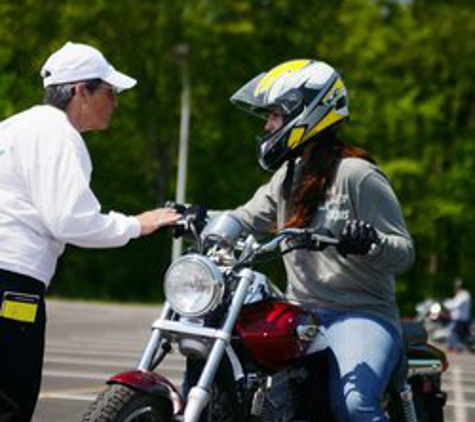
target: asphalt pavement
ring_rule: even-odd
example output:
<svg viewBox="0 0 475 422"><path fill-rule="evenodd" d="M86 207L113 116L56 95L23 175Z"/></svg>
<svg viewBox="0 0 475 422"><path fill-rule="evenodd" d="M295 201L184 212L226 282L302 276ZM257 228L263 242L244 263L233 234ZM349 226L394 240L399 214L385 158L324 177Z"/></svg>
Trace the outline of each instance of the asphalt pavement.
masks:
<svg viewBox="0 0 475 422"><path fill-rule="evenodd" d="M33 422L78 422L92 401L105 386L105 382L111 375L135 368L149 338L151 322L159 315L159 308L154 306L100 304L79 302L48 300L48 318L47 341L42 389ZM445 410L446 422L468 422L475 421L475 355L449 355L450 367L444 378L444 388L449 394L449 400ZM164 374L176 383L180 383L183 359L178 354L169 356L162 367Z"/></svg>

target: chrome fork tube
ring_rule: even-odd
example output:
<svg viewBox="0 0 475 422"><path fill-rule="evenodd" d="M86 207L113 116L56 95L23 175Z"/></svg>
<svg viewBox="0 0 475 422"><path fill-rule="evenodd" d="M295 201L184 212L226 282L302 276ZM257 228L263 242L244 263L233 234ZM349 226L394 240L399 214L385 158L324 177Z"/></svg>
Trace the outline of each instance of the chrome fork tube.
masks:
<svg viewBox="0 0 475 422"><path fill-rule="evenodd" d="M404 422L418 422L418 418L416 412L413 397L413 393L410 384L406 383L402 390L398 392L399 405L401 406L401 411L404 418Z"/></svg>
<svg viewBox="0 0 475 422"><path fill-rule="evenodd" d="M138 370L146 371L151 369L152 363L155 356L160 345L161 339L161 330L154 328L145 350L137 367ZM167 319L171 312L171 308L167 302L166 302L161 312L159 319Z"/></svg>
<svg viewBox="0 0 475 422"><path fill-rule="evenodd" d="M210 390L217 370L227 348L230 343L232 331L247 294L249 286L253 281L255 276L251 270L247 269L243 269L239 275L241 279L235 293L225 322L223 328L219 331L210 353L197 384L190 390L184 415L183 422L196 422L209 401Z"/></svg>

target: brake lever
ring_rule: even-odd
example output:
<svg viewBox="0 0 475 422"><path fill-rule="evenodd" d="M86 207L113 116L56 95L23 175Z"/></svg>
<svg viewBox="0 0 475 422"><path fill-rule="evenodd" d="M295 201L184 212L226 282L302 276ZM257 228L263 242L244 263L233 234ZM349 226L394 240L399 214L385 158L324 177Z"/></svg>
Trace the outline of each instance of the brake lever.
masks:
<svg viewBox="0 0 475 422"><path fill-rule="evenodd" d="M339 244L339 240L334 237L333 237L329 231L329 235L314 233L310 235L314 250L323 250L329 246L336 246Z"/></svg>
<svg viewBox="0 0 475 422"><path fill-rule="evenodd" d="M328 230L323 231L321 230L318 232L311 230L303 230L302 232L292 239L287 240L292 250L297 249L306 249L314 251L321 251L325 249L329 246L335 246L339 244L339 240L334 237L332 233Z"/></svg>

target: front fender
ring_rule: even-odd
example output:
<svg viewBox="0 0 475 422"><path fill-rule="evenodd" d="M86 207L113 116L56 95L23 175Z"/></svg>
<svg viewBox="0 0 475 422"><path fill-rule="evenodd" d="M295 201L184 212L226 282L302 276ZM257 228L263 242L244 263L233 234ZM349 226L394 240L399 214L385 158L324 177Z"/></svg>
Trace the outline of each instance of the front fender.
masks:
<svg viewBox="0 0 475 422"><path fill-rule="evenodd" d="M181 395L173 384L166 377L151 371L134 370L115 375L108 380L106 384L121 384L142 392L159 397L165 398L171 402L173 406L173 412L175 415L180 413L183 411L184 403Z"/></svg>

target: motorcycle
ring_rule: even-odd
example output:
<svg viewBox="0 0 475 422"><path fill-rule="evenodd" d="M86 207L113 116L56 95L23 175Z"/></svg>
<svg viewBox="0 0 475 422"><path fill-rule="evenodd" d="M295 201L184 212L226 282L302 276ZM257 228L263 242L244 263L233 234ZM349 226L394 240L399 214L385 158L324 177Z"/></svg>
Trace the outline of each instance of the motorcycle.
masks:
<svg viewBox="0 0 475 422"><path fill-rule="evenodd" d="M436 343L446 343L450 333L450 322L451 324L450 312L446 309L441 301L432 298L428 298L416 304L416 320L421 322L426 330L430 341Z"/></svg>
<svg viewBox="0 0 475 422"><path fill-rule="evenodd" d="M325 377L327 346L324 331L315 315L287 299L275 284L255 268L258 263L275 255L280 256L296 248L306 248L318 252L327 247L335 247L339 241L329 234L310 229L283 229L266 242L259 242L252 236L242 237L240 223L225 212L211 219L199 234L202 219L191 213L184 220L182 233L191 237L193 246L190 251L171 263L164 280L166 302L157 320L153 322L151 336L136 369L113 376L107 382L107 387L90 406L82 422L205 422L275 422L334 421L325 394ZM404 325L406 357L394 373L382 401L391 422L442 422L446 395L441 389L441 375L449 367L444 353L427 343L427 336L421 324L412 322ZM175 349L186 358L182 390L156 371L167 355Z"/></svg>
<svg viewBox="0 0 475 422"><path fill-rule="evenodd" d="M428 334L428 337L431 342L443 345L447 345L452 329L452 319L449 311L444 304L444 301L428 298L416 304L416 320L422 323ZM467 351L471 353L475 353L475 323L472 322L467 333L464 333L465 342Z"/></svg>

